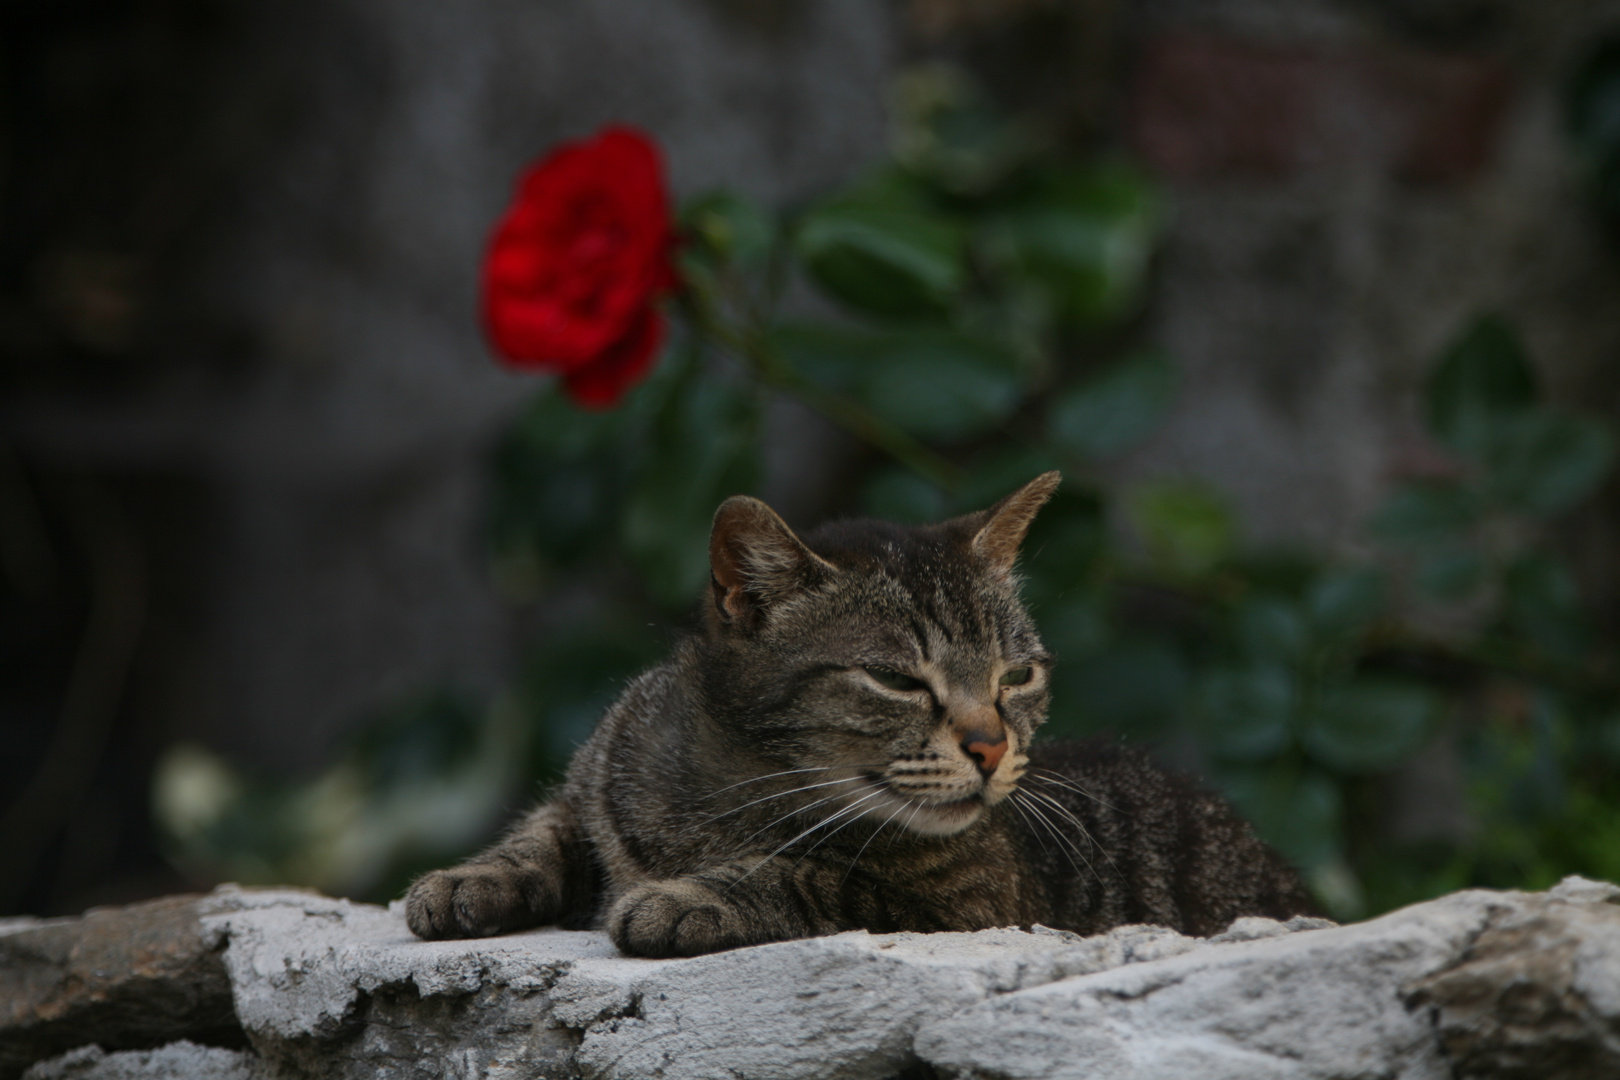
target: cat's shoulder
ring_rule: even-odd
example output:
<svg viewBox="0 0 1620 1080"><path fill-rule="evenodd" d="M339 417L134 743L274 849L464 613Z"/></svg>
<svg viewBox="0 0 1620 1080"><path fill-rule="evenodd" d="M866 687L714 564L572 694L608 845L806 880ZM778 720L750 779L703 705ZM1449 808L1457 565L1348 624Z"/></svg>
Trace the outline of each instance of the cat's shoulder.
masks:
<svg viewBox="0 0 1620 1080"><path fill-rule="evenodd" d="M651 719L668 714L670 709L689 695L697 673L691 640L679 640L668 657L631 678L608 711L607 718Z"/></svg>
<svg viewBox="0 0 1620 1080"><path fill-rule="evenodd" d="M1095 735L1083 738L1040 738L1031 746L1029 754L1033 765L1065 772L1093 768L1158 769L1149 753L1143 748L1125 743L1113 735Z"/></svg>
<svg viewBox="0 0 1620 1080"><path fill-rule="evenodd" d="M1114 797L1125 796L1145 802L1193 800L1202 802L1215 796L1202 781L1187 772L1162 764L1145 748L1124 742L1115 736L1101 735L1080 739L1038 739L1029 752L1031 770L1055 773L1083 787L1095 786L1107 789Z"/></svg>

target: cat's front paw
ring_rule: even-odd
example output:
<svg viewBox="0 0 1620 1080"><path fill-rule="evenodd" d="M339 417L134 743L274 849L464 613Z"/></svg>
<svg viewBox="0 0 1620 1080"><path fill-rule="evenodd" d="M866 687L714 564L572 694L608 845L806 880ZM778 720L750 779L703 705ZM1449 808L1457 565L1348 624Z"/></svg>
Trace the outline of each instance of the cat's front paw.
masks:
<svg viewBox="0 0 1620 1080"><path fill-rule="evenodd" d="M489 936L534 925L541 922L524 896L517 876L510 867L498 865L465 865L445 870L433 871L416 880L409 889L405 902L407 926L417 937L430 940Z"/></svg>
<svg viewBox="0 0 1620 1080"><path fill-rule="evenodd" d="M637 885L614 903L607 917L607 929L616 946L626 954L648 957L692 956L755 943L737 909L706 886L684 879L673 879Z"/></svg>

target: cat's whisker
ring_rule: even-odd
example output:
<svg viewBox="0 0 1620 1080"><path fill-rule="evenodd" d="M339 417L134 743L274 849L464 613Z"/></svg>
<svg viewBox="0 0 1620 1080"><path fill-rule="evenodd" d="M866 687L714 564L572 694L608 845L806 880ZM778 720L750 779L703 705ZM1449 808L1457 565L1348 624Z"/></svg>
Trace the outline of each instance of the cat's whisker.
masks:
<svg viewBox="0 0 1620 1080"><path fill-rule="evenodd" d="M907 819L906 823L902 827L902 831L906 831L910 829L917 816L923 808L923 804L919 802L915 804L912 814Z"/></svg>
<svg viewBox="0 0 1620 1080"><path fill-rule="evenodd" d="M1014 811L1017 812L1039 844L1044 854L1050 854L1044 840L1036 829L1034 823L1017 797L1020 793L1015 790L1007 801Z"/></svg>
<svg viewBox="0 0 1620 1080"><path fill-rule="evenodd" d="M867 810L862 810L818 839L800 858L800 862L838 832L855 822L860 820L866 816ZM884 794L880 789L864 797L853 804L849 809L854 809L877 795Z"/></svg>
<svg viewBox="0 0 1620 1080"><path fill-rule="evenodd" d="M1118 806L1112 806L1086 790L1068 777L1046 769L1030 769L1030 779L1039 780L1045 784L1052 784L1087 798L1103 808L1125 816L1131 816L1131 811L1119 810ZM1108 861L1108 865L1113 866L1115 873L1124 878L1124 871L1119 870L1119 866L1107 848L1103 847L1071 810L1050 795L1030 788L1029 795L1036 795L1057 808L1081 833Z"/></svg>
<svg viewBox="0 0 1620 1080"><path fill-rule="evenodd" d="M1074 826L1081 838L1091 842L1095 845L1094 839L1084 824L1073 811L1048 794L1040 791L1031 790L1026 793L1031 797L1039 800L1052 808L1061 818Z"/></svg>
<svg viewBox="0 0 1620 1080"><path fill-rule="evenodd" d="M1047 793L1032 789L1027 792L1031 797L1036 798L1056 809L1066 820L1075 825L1084 834L1086 830L1084 825L1074 813L1060 801Z"/></svg>
<svg viewBox="0 0 1620 1080"><path fill-rule="evenodd" d="M727 791L746 785L784 776L804 773L828 771L841 766L831 765L790 769L761 775L733 783L709 793L704 798L712 798Z"/></svg>
<svg viewBox="0 0 1620 1080"><path fill-rule="evenodd" d="M891 821L908 807L909 800L899 804L890 814L873 832L851 860L840 881L841 888L865 851Z"/></svg>
<svg viewBox="0 0 1620 1080"><path fill-rule="evenodd" d="M1125 813L1079 785L1070 778L1046 769L1030 769L1027 774L1027 778L1067 789L1074 792L1106 809L1116 813Z"/></svg>
<svg viewBox="0 0 1620 1080"><path fill-rule="evenodd" d="M755 838L797 815L836 800L844 796L845 792L838 792L814 801L802 807L793 808L751 834L742 843L747 844Z"/></svg>
<svg viewBox="0 0 1620 1080"><path fill-rule="evenodd" d="M1078 874L1081 869L1074 859L1078 858L1101 883L1100 877L1075 840L1067 835L1053 820L1049 813L1039 804L1033 801L1030 797L1033 793L1021 792L1024 797L1024 805L1041 823L1049 834L1056 840Z"/></svg>
<svg viewBox="0 0 1620 1080"><path fill-rule="evenodd" d="M1056 810L1063 818L1072 823L1082 838L1088 842L1095 850L1100 851L1114 869L1115 873L1123 875L1110 853L1098 843L1096 839L1074 813L1048 794L1031 790L1027 794L1042 801Z"/></svg>
<svg viewBox="0 0 1620 1080"><path fill-rule="evenodd" d="M832 814L801 832L775 849L743 875L731 883L727 888L728 892L794 844L857 809L861 804L884 794L883 789L876 789L855 802Z"/></svg>
<svg viewBox="0 0 1620 1080"><path fill-rule="evenodd" d="M842 768L859 769L882 768L882 762L871 762L867 763L839 764L807 767L785 770L753 777L725 786L707 794L704 798L712 798L727 791L750 784L789 775L816 772L824 772Z"/></svg>
<svg viewBox="0 0 1620 1080"><path fill-rule="evenodd" d="M1046 828L1056 841L1077 874L1081 874L1080 865L1075 860L1077 856L1101 885L1102 879L1090 862L1070 838L1063 834L1038 805L1032 802L1026 802L1027 807ZM1013 794L1029 796L1030 792L1016 792Z"/></svg>
<svg viewBox="0 0 1620 1080"><path fill-rule="evenodd" d="M805 785L760 797L739 806L712 816L704 821L705 825L758 804L787 796L830 786L865 779L859 776L845 777L813 784Z"/></svg>

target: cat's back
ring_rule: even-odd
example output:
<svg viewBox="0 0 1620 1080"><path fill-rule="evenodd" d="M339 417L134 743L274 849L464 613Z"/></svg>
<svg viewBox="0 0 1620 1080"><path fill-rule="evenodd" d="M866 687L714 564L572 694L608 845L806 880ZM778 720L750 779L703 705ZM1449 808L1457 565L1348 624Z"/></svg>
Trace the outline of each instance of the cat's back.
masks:
<svg viewBox="0 0 1620 1080"><path fill-rule="evenodd" d="M1157 766L1144 751L1099 738L1090 740L1038 742L1031 748L1029 769L1015 798L1015 827L1021 833L1026 860L1047 885L1056 926L1091 933L1124 923L1153 923L1200 935L1220 932L1238 915L1262 915L1281 919L1317 911L1293 868L1263 843L1225 799L1182 775Z"/></svg>

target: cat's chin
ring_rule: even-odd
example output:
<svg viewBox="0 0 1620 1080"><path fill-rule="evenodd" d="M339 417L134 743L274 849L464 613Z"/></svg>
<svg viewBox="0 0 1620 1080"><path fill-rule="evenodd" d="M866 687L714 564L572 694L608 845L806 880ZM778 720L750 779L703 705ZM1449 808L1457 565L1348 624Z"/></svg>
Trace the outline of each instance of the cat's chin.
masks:
<svg viewBox="0 0 1620 1080"><path fill-rule="evenodd" d="M924 835L940 837L954 835L967 829L981 818L985 810L985 804L980 798L974 797L946 803L926 804L906 820L905 827L908 831Z"/></svg>

